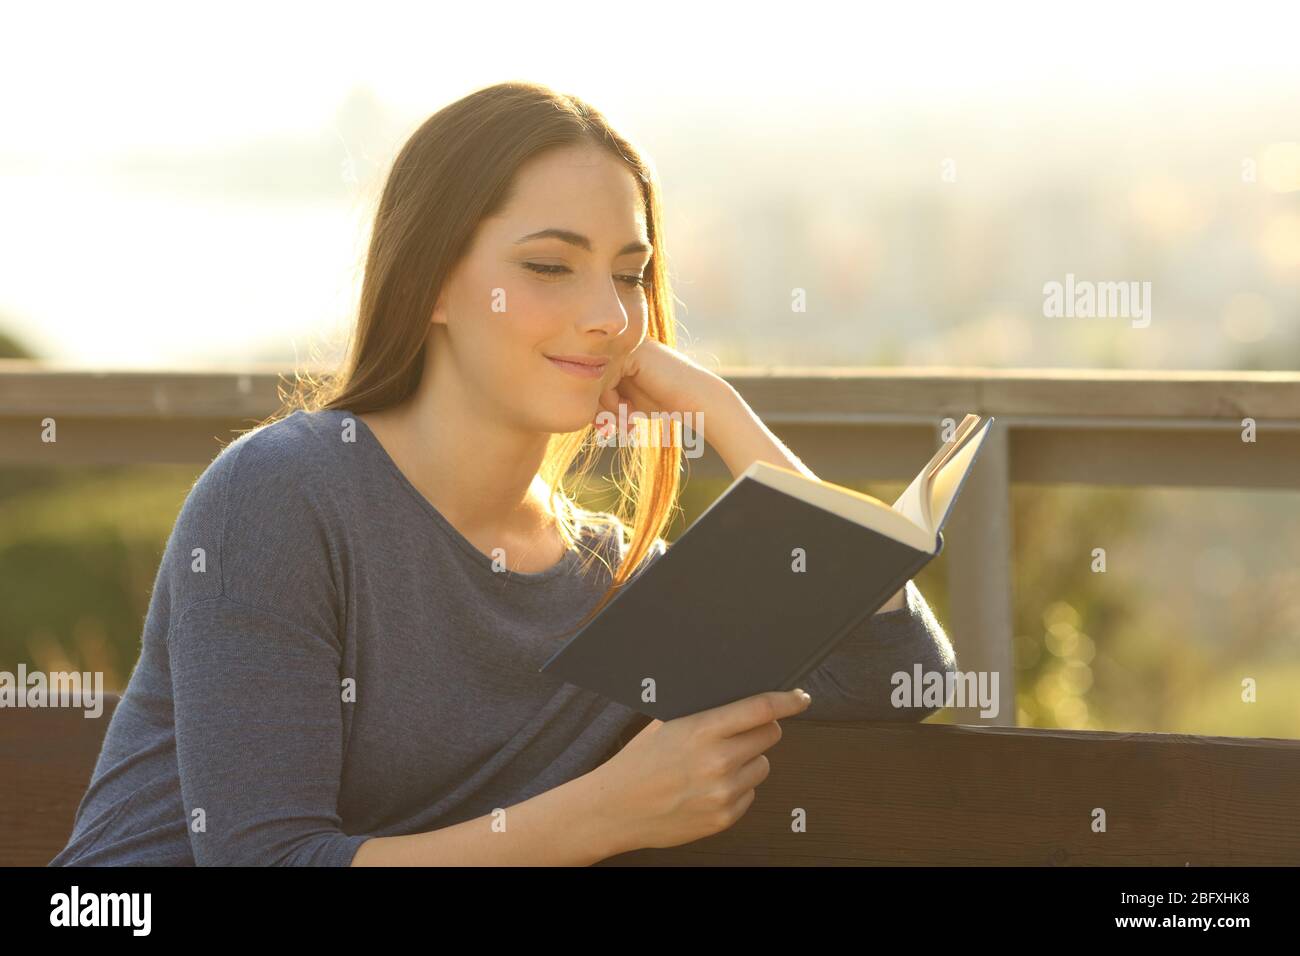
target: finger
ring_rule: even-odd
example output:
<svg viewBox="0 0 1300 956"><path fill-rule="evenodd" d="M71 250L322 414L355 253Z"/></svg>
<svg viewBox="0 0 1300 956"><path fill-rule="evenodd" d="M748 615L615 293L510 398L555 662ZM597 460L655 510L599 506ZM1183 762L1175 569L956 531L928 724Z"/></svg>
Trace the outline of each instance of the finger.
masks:
<svg viewBox="0 0 1300 956"><path fill-rule="evenodd" d="M646 414L656 406L653 401L643 388L632 382L626 380L618 385L617 390L623 403L628 406L628 415L635 410Z"/></svg>
<svg viewBox="0 0 1300 956"><path fill-rule="evenodd" d="M705 732L720 737L730 737L766 723L801 713L811 701L798 690L766 692L713 708L691 716L699 719Z"/></svg>
<svg viewBox="0 0 1300 956"><path fill-rule="evenodd" d="M770 774L770 762L763 754L759 754L740 767L736 774L734 781L738 788L749 790L757 787L765 781Z"/></svg>
<svg viewBox="0 0 1300 956"><path fill-rule="evenodd" d="M598 397L598 404L597 411L593 419L593 424L598 427L601 423L600 418L604 416L608 417L607 413L612 414L617 414L617 393L615 389L612 388L602 391Z"/></svg>
<svg viewBox="0 0 1300 956"><path fill-rule="evenodd" d="M730 808L731 815L739 820L748 810L750 806L756 798L756 790L750 789L743 794Z"/></svg>
<svg viewBox="0 0 1300 956"><path fill-rule="evenodd" d="M725 739L721 742L720 746L723 759L729 767L737 768L745 765L774 746L782 737L781 725L776 721L771 721Z"/></svg>

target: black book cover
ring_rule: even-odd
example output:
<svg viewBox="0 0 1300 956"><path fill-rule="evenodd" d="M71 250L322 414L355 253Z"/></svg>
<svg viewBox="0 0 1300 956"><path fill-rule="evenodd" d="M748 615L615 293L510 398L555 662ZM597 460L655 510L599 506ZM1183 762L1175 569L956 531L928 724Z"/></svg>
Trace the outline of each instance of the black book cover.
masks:
<svg viewBox="0 0 1300 956"><path fill-rule="evenodd" d="M744 475L718 499L656 561L638 573L600 614L545 662L542 671L606 696L646 715L666 721L766 691L792 689L848 635L942 550L942 532L937 533L934 552L922 551ZM642 700L646 680L653 680L654 701ZM795 569L801 548L805 570Z"/></svg>

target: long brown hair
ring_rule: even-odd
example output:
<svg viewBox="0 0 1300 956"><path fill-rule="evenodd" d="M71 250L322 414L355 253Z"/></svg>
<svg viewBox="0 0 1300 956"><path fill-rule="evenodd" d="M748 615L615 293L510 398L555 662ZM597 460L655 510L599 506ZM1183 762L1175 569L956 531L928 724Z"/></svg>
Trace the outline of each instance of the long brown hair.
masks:
<svg viewBox="0 0 1300 956"><path fill-rule="evenodd" d="M281 391L282 409L260 424L265 425L298 410L342 409L356 413L375 411L400 403L418 388L424 369L426 335L440 289L467 248L481 220L508 204L520 165L547 149L585 143L607 149L629 168L639 181L652 256L647 266L648 336L672 348L676 344L672 299L665 256L660 191L653 167L597 110L579 98L529 82L507 82L479 89L433 114L410 136L394 161L382 191L367 254L357 318L341 374L320 378L296 371L292 393ZM570 490L584 482L600 454L594 427L550 437L539 475L550 490L549 506L568 548L582 547L582 525L612 529L620 525L628 536L615 542L623 556L604 595L567 634L574 633L610 601L640 565L672 519L678 500L681 448L675 431L667 442L647 438L645 422L635 422L636 443L619 443L614 459L624 479L614 478L618 501L609 516L580 508ZM590 549L584 572L595 558L610 567L597 550Z"/></svg>

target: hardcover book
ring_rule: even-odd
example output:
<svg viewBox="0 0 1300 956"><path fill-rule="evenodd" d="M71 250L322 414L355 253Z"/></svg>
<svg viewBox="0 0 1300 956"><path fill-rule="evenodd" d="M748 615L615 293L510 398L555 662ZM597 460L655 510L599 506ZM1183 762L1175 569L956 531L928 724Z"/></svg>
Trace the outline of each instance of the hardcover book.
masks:
<svg viewBox="0 0 1300 956"><path fill-rule="evenodd" d="M552 655L540 670L605 696L653 718L668 720L767 691L791 689L944 549L943 526L995 419L969 414L891 506L871 496L762 461L750 465L652 564L637 572L599 614Z"/></svg>

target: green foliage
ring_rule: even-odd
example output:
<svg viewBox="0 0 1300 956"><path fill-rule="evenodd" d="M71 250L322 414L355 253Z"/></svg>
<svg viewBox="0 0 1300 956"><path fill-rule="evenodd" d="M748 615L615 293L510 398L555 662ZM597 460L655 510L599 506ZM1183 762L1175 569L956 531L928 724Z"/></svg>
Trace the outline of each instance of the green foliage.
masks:
<svg viewBox="0 0 1300 956"><path fill-rule="evenodd" d="M0 359L27 359L36 358L35 354L13 335L5 331L3 327L3 322L0 322Z"/></svg>
<svg viewBox="0 0 1300 956"><path fill-rule="evenodd" d="M121 690L138 656L144 617L168 534L197 470L191 467L140 466L128 468L64 469L7 469L0 472L0 593L0 669L14 671L19 661L39 670L103 670L107 687Z"/></svg>

